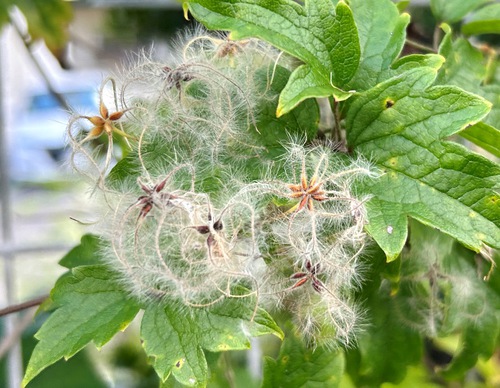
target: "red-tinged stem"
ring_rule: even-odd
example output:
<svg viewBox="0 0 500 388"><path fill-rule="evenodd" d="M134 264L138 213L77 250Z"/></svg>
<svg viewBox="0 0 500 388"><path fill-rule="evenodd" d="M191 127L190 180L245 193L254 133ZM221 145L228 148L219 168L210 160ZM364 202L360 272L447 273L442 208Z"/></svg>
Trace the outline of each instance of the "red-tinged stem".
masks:
<svg viewBox="0 0 500 388"><path fill-rule="evenodd" d="M28 301L18 304L9 306L5 308L0 310L0 317L4 316L24 310L41 304L50 296L48 295L44 295Z"/></svg>

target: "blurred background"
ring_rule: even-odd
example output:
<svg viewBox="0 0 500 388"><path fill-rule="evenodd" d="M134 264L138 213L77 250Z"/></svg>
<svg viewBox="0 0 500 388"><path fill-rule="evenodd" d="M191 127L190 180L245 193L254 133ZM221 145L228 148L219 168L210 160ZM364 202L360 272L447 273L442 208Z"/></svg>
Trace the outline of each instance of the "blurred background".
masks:
<svg viewBox="0 0 500 388"><path fill-rule="evenodd" d="M77 243L86 231L85 227L70 219L86 220L90 218L88 185L70 171L65 133L71 107L75 113L95 115L98 108L98 92L101 81L113 72L117 72L130 55L153 45L159 55L168 49L166 44L178 30L191 24L184 19L180 3L173 0L14 0L0 2L0 203L1 210L0 271L0 308L47 295L57 279L66 270L56 264ZM68 362L60 362L43 372L29 387L71 388L76 387L158 387L158 381L139 351L140 340L125 335L109 348L109 353L97 354L95 348L81 353ZM0 387L18 388L27 361L35 343L33 336L45 317L41 315L32 324L36 307L18 314L0 318ZM106 363L96 357L109 358L109 363L118 366L111 372L102 367Z"/></svg>
<svg viewBox="0 0 500 388"><path fill-rule="evenodd" d="M71 108L75 113L93 115L98 110L98 91L101 81L110 74L118 71L127 58L145 48L154 47L158 56L168 56L168 42L182 28L194 26L184 19L180 2L173 0L5 0L0 2L0 198L1 220L0 260L0 308L46 296L57 279L66 270L57 264L67 251L78 244L86 228L69 217L84 221L92 218L88 185L70 172L65 137L65 132ZM141 352L138 330L131 329L113 339L100 353L92 345L68 361L61 361L50 367L31 382L28 387L74 388L79 387L158 387L158 379ZM33 321L36 307L0 318L0 387L18 388L29 356L36 342L32 337L46 317L42 313ZM409 34L422 43L431 42L435 23L432 17L426 0L412 0L410 14L419 13L420 25L410 24Z"/></svg>

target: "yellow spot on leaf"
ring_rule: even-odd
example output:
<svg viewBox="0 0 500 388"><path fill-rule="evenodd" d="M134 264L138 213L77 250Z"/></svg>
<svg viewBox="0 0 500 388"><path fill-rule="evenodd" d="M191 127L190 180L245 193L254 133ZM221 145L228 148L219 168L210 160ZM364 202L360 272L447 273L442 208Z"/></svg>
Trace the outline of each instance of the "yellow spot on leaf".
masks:
<svg viewBox="0 0 500 388"><path fill-rule="evenodd" d="M395 103L393 99L389 98L386 98L384 101L384 109L388 109L392 107Z"/></svg>
<svg viewBox="0 0 500 388"><path fill-rule="evenodd" d="M398 158L397 157L394 157L390 158L388 162L389 162L389 164L393 167L397 166L398 162Z"/></svg>
<svg viewBox="0 0 500 388"><path fill-rule="evenodd" d="M478 215L476 213L471 211L469 214L470 219L471 218L474 218Z"/></svg>
<svg viewBox="0 0 500 388"><path fill-rule="evenodd" d="M180 369L180 367L181 369L183 365L185 361L185 360L186 359L182 358L180 359L175 363L175 367Z"/></svg>

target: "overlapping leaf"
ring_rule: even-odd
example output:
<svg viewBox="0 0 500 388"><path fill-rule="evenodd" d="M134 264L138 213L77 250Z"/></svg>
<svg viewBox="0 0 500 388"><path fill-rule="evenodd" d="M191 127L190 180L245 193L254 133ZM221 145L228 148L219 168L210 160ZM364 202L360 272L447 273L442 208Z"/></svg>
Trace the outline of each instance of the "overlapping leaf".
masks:
<svg viewBox="0 0 500 388"><path fill-rule="evenodd" d="M449 84L458 86L466 90L480 95L485 98L493 104L490 114L484 118L482 122L469 127L460 132L460 135L498 157L500 157L500 132L497 128L500 124L500 86L497 80L490 75L486 64L490 62L481 51L471 45L468 40L461 38L454 40L452 38L452 32L449 26L443 25L446 34L441 43L439 52L447 60L439 72L436 80L436 84ZM493 66L496 61L493 57Z"/></svg>
<svg viewBox="0 0 500 388"><path fill-rule="evenodd" d="M365 90L377 84L381 79L381 72L388 69L396 59L400 53L405 42L406 33L406 29L411 17L407 14L400 15L396 6L391 0L353 0L348 3L352 9L355 21L358 29L361 51L361 55L360 64L355 75L349 84L350 88L360 91ZM377 8L377 12L372 11Z"/></svg>
<svg viewBox="0 0 500 388"><path fill-rule="evenodd" d="M486 6L482 8L473 14L461 28L462 33L468 35L477 34L500 33L500 4L497 3Z"/></svg>
<svg viewBox="0 0 500 388"><path fill-rule="evenodd" d="M188 309L171 301L165 305L157 304L149 306L146 310L142 322L141 332L145 351L152 360L155 369L162 380L166 380L171 373L180 383L190 386L206 386L208 375L208 368L203 349L216 352L228 350L245 349L250 348L249 336L258 336L266 334L273 334L281 338L283 334L270 316L263 309L258 309L253 318L255 299L248 297L241 298L227 298L222 302L206 308L194 308Z"/></svg>
<svg viewBox="0 0 500 388"><path fill-rule="evenodd" d="M315 138L317 134L320 117L318 105L315 100L311 100L305 101L294 109L278 118L276 117L277 97L286 85L290 76L290 71L278 65L275 69L260 69L256 72L255 79L261 90L258 90L265 96L259 101L255 110L257 124L260 129L260 133L253 131L251 132L256 143L265 147L262 156L276 161L285 151L284 145L289 141L289 136L298 136L309 141ZM273 82L267 86L267 80L273 71Z"/></svg>
<svg viewBox="0 0 500 388"><path fill-rule="evenodd" d="M439 21L452 23L457 22L467 15L470 12L482 5L490 1L491 0L469 0L465 1L461 0L431 0L430 3L432 11L435 16Z"/></svg>
<svg viewBox="0 0 500 388"><path fill-rule="evenodd" d="M133 300L129 299L113 272L103 266L85 266L73 269L72 274L61 278L56 284L51 294L52 301L59 307L48 319L34 337L40 341L35 348L29 362L23 382L23 387L44 369L63 357L67 359L71 357L91 341L99 348L107 342L119 331L125 329L139 311L139 307Z"/></svg>
<svg viewBox="0 0 500 388"><path fill-rule="evenodd" d="M264 378L262 388L287 387L304 387L313 386L319 388L334 388L340 386L344 370L344 357L341 351L332 351L322 348L312 349L305 346L302 339L293 333L289 333L283 343L278 357L276 360L269 357L265 359L264 374Z"/></svg>
<svg viewBox="0 0 500 388"><path fill-rule="evenodd" d="M490 104L485 100L455 87L445 86L430 87L436 76L436 68L425 67L414 69L388 80L361 94L351 105L346 120L349 145L375 161L386 173L367 189L375 197L367 204L369 221L367 229L386 253L389 260L396 258L403 246L407 236L407 217L411 216L456 238L471 249L478 251L484 243L494 246L500 246L500 214L499 197L495 190L498 185L500 167L480 156L455 143L444 141L446 137L482 119L489 112Z"/></svg>
<svg viewBox="0 0 500 388"><path fill-rule="evenodd" d="M446 60L439 72L436 81L437 84L449 84L458 86L471 92L479 92L480 87L486 75L486 62L481 52L471 45L469 41L463 38L459 38L453 41L451 28L445 24L443 27L446 33L440 45L439 52Z"/></svg>
<svg viewBox="0 0 500 388"><path fill-rule="evenodd" d="M247 0L190 0L185 3L195 18L209 28L231 31L231 38L238 39L256 37L264 40L303 61L304 65L299 66L292 74L289 82L281 94L277 112L279 116L288 112L300 102L307 98L333 96L338 100L344 100L351 94L340 89L345 86L353 76L358 66L360 53L357 31L351 10L344 2L339 2L336 8L331 0L306 0L304 7L291 0L268 1L264 0L251 1Z"/></svg>
<svg viewBox="0 0 500 388"><path fill-rule="evenodd" d="M104 264L103 263L100 258L99 250L102 246L102 241L97 235L87 234L82 236L80 244L71 250L59 261L59 265L71 269L80 266Z"/></svg>
<svg viewBox="0 0 500 388"><path fill-rule="evenodd" d="M467 128L460 132L461 136L487 151L498 158L500 158L500 130L487 124L483 122L481 122Z"/></svg>

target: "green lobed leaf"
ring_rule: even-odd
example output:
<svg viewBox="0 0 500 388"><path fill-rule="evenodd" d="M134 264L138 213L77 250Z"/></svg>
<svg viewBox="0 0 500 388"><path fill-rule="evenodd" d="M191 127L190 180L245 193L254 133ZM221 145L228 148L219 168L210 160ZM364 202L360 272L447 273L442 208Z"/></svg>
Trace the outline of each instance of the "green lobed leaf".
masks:
<svg viewBox="0 0 500 388"><path fill-rule="evenodd" d="M334 388L340 386L344 371L345 363L343 354L340 350L332 351L321 347L315 349L307 348L304 343L302 338L293 333L289 333L286 337L282 344L277 360L266 356L264 366L264 376L262 388L286 387L297 387Z"/></svg>
<svg viewBox="0 0 500 388"><path fill-rule="evenodd" d="M295 108L299 103L312 96L317 97L328 97L333 95L337 101L342 101L347 99L355 92L351 91L346 92L334 86L323 77L312 71L310 67L306 65L301 65L291 75L288 83L280 95L276 112L276 116L279 117Z"/></svg>
<svg viewBox="0 0 500 388"><path fill-rule="evenodd" d="M492 33L499 34L500 32L500 4L497 3L486 6L473 13L470 18L468 18L466 23L462 25L461 29L462 33L467 35L486 34Z"/></svg>
<svg viewBox="0 0 500 388"><path fill-rule="evenodd" d="M423 362L419 365L415 366L411 366L407 368L407 373L404 379L400 383L396 384L389 383L385 383L380 387L385 388L400 388L404 387L421 388L441 388L444 386L437 382L433 382L429 375L429 368Z"/></svg>
<svg viewBox="0 0 500 388"><path fill-rule="evenodd" d="M59 261L59 265L71 269L80 266L104 264L103 263L100 258L99 250L102 248L102 241L97 235L87 234L82 236L80 245L77 246L72 249Z"/></svg>
<svg viewBox="0 0 500 388"><path fill-rule="evenodd" d="M460 341L460 350L458 354L454 355L452 362L442 373L443 377L453 380L464 377L467 371L471 369L477 362L480 356L487 358L491 357L496 348L496 344L500 332L499 328L499 317L489 314L466 327Z"/></svg>
<svg viewBox="0 0 500 388"><path fill-rule="evenodd" d="M379 77L381 72L389 68L399 55L404 45L406 36L406 29L411 17L407 14L400 14L396 5L391 0L351 0L349 4L352 10L358 30L361 50L361 55L360 64L354 77L349 84L350 88L357 90L365 90L376 85L380 81Z"/></svg>
<svg viewBox="0 0 500 388"><path fill-rule="evenodd" d="M303 7L292 0L278 0L274 1L264 0L189 0L184 2L196 19L211 29L227 30L231 31L231 38L238 39L257 37L270 43L304 62L291 76L291 81L301 82L300 87L295 87L291 84L286 87L284 95L280 100L277 112L278 116L286 113L304 99L312 97L324 97L327 92L340 100L347 98L349 93L339 90L346 85L355 73L359 63L360 50L356 26L350 8L342 1L335 7L331 0L306 0Z"/></svg>
<svg viewBox="0 0 500 388"><path fill-rule="evenodd" d="M221 302L206 308L189 308L173 301L168 301L165 305L153 304L146 308L141 327L141 333L144 348L160 378L163 382L172 374L180 383L190 386L205 386L208 378L208 368L203 349L215 352L230 350L246 349L250 348L249 336L258 336L266 334L273 334L282 339L283 333L270 316L263 309L258 309L252 320L256 300L250 297L241 298L226 298Z"/></svg>
<svg viewBox="0 0 500 388"><path fill-rule="evenodd" d="M255 388L259 386L258 380L251 372L248 367L248 352L236 351L219 352L215 353L214 352L204 351L207 362L209 373L209 378L206 386L210 388L225 388L229 387L246 388ZM170 375L164 382L160 380L160 384L159 388L182 388L186 386L177 380L171 373Z"/></svg>
<svg viewBox="0 0 500 388"><path fill-rule="evenodd" d="M490 101L493 105L489 115L482 122L467 128L459 133L463 137L495 155L498 156L498 149L500 142L500 131L494 127L500 125L500 85L496 84L484 85L488 74L485 65L487 61L482 52L470 44L468 40L461 38L454 40L452 38L452 29L448 26L444 24L443 28L446 34L442 41L439 51L446 61L440 70L435 82L437 84L449 84L458 86L466 90L480 95Z"/></svg>
<svg viewBox="0 0 500 388"><path fill-rule="evenodd" d="M482 122L480 122L465 129L459 133L462 137L470 141L476 145L491 153L493 155L500 158L500 130Z"/></svg>
<svg viewBox="0 0 500 388"><path fill-rule="evenodd" d="M483 121L487 124L496 127L500 126L500 81L496 79L494 84L485 85L481 87L480 94L489 101L493 104L492 109L490 113Z"/></svg>
<svg viewBox="0 0 500 388"><path fill-rule="evenodd" d="M460 21L464 17L470 12L482 5L487 3L491 0L466 0L468 1L460 0L431 0L430 3L432 12L438 21L443 22L454 23Z"/></svg>
<svg viewBox="0 0 500 388"><path fill-rule="evenodd" d="M347 136L349 145L376 162L385 173L381 178L365 187L374 197L367 204L369 222L367 230L386 253L389 261L395 259L402 249L407 237L407 217L411 216L425 224L435 227L454 237L477 252L484 243L497 248L500 244L500 215L499 196L495 191L500 173L499 166L457 144L441 140L476 122L488 113L491 104L479 97L452 86L431 86L436 76L436 70L432 68L417 68L386 81L359 95L351 105L346 118Z"/></svg>
<svg viewBox="0 0 500 388"><path fill-rule="evenodd" d="M384 70L380 73L378 77L379 83L402 74L412 69L423 67L429 67L437 70L441 68L446 59L443 56L434 54L411 54L403 57L394 62L389 69Z"/></svg>
<svg viewBox="0 0 500 388"><path fill-rule="evenodd" d="M23 381L23 388L44 369L63 357L67 359L71 357L91 341L99 348L107 342L119 331L123 331L139 311L139 306L128 297L127 293L119 283L115 273L101 265L74 268L71 275L62 277L56 284L51 294L51 298L59 307L47 320L35 336L39 341L32 354Z"/></svg>
<svg viewBox="0 0 500 388"><path fill-rule="evenodd" d="M277 98L286 86L290 75L290 71L278 65L275 69L259 69L256 73L255 79L260 88L259 92L263 93L263 96L258 103L255 109L255 116L260 133L253 131L251 132L256 144L264 146L266 150L261 155L267 159L276 160L285 152L283 145L289 141L290 136L302 137L309 141L315 138L317 133L320 117L319 108L317 102L311 99L303 102L292 110L280 117L276 117L277 102ZM267 86L267 81L271 73L273 74L272 83Z"/></svg>
<svg viewBox="0 0 500 388"><path fill-rule="evenodd" d="M452 29L448 26L444 24L443 29L446 33L439 47L439 54L443 56L446 60L443 66L440 70L436 79L436 84L449 84L458 86L468 91L477 93L480 89L480 86L486 75L486 62L481 52L476 48L472 46L468 40L461 38L453 40L452 35Z"/></svg>

